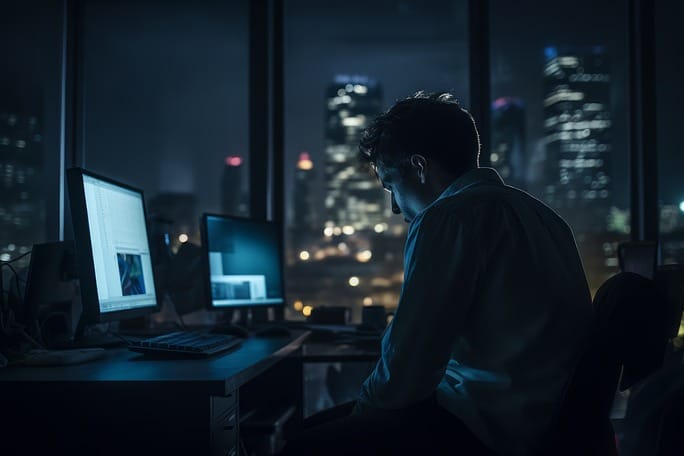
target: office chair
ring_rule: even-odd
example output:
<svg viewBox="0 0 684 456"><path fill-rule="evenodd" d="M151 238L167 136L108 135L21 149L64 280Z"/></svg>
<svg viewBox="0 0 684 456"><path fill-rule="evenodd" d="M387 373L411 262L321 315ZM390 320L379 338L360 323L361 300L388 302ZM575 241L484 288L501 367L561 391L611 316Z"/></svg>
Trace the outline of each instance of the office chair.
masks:
<svg viewBox="0 0 684 456"><path fill-rule="evenodd" d="M624 272L612 277L600 287L594 299L595 323L590 341L568 385L551 433L542 453L546 455L556 455L617 456L615 437L609 417L618 382L621 390L627 389L649 375L661 366L668 338L667 309L664 299L652 281L636 273Z"/></svg>
<svg viewBox="0 0 684 456"><path fill-rule="evenodd" d="M670 264L658 266L655 275L655 284L664 295L668 303L669 313L668 319L670 328L669 333L672 338L677 337L682 321L682 312L684 309L684 264Z"/></svg>
<svg viewBox="0 0 684 456"><path fill-rule="evenodd" d="M622 391L644 379L661 366L668 338L668 311L664 298L652 281L636 273L624 272L612 277L600 287L594 299L595 320L590 339L567 386L557 414L544 441L539 444L539 454L545 456L618 456L615 437L610 418L610 412L618 385ZM349 402L340 416L348 414L352 406ZM480 456L489 452L480 453L466 452L466 456ZM342 408L336 408L334 413L339 413Z"/></svg>
<svg viewBox="0 0 684 456"><path fill-rule="evenodd" d="M655 275L658 253L658 246L657 242L651 241L634 241L619 244L618 249L618 263L621 272L631 272L639 274L649 279L653 279Z"/></svg>

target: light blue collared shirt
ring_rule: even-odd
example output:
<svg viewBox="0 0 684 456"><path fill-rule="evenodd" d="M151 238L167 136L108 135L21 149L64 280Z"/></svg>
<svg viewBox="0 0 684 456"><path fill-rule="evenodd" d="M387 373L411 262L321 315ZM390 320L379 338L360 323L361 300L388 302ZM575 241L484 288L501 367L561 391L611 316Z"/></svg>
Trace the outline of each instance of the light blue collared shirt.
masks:
<svg viewBox="0 0 684 456"><path fill-rule="evenodd" d="M438 402L465 423L485 444L502 454L522 455L531 453L540 443L557 409L563 390L589 334L593 314L589 290L572 232L566 223L548 207L525 192L506 185L494 169L479 168L463 174L411 222L405 248L404 283L395 316L383 337L381 358L363 386L358 407L390 409L401 408L436 393Z"/></svg>

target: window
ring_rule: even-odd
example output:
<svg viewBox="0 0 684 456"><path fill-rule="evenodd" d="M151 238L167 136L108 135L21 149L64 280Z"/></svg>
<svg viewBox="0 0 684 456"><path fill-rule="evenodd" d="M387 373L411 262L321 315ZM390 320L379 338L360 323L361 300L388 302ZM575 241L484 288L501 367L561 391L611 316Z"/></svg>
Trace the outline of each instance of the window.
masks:
<svg viewBox="0 0 684 456"><path fill-rule="evenodd" d="M681 39L672 39L679 27L678 19L684 12L682 4L675 2L657 2L655 6L656 22L656 111L659 191L658 196L660 210L659 231L663 264L684 263L684 154L682 150L681 131L681 111L684 104L682 89L681 76L684 72L682 57L684 53L684 44Z"/></svg>
<svg viewBox="0 0 684 456"><path fill-rule="evenodd" d="M0 49L3 56L3 69L0 75L0 260L7 261L29 251L33 244L59 238L60 156L60 94L62 37L62 14L60 2L26 1L3 5L3 12L0 18Z"/></svg>
<svg viewBox="0 0 684 456"><path fill-rule="evenodd" d="M205 1L198 3L187 2L113 1L86 2L84 9L84 98L85 102L84 145L86 168L144 189L148 212L153 219L171 220L171 242L176 245L187 241L199 242L198 220L201 212L248 215L248 44L248 2Z"/></svg>
<svg viewBox="0 0 684 456"><path fill-rule="evenodd" d="M454 92L463 106L468 107L467 1L383 1L379 2L294 0L285 2L285 104L286 249L288 297L293 304L286 317L308 316L316 306L333 304L351 307L353 321L360 321L363 306L378 304L391 308L396 307L403 277L403 245L407 228L401 217L391 215L388 197L374 177L358 166L356 157L359 135L371 119L394 102L419 90Z"/></svg>
<svg viewBox="0 0 684 456"><path fill-rule="evenodd" d="M526 190L547 203L571 225L581 254L592 293L611 275L618 271L617 244L629 239L629 176L628 93L627 2L620 0L597 2L585 0L562 4L532 0L517 2L494 0L491 4L491 93L492 97L490 150L482 152L481 165L495 167L507 183Z"/></svg>

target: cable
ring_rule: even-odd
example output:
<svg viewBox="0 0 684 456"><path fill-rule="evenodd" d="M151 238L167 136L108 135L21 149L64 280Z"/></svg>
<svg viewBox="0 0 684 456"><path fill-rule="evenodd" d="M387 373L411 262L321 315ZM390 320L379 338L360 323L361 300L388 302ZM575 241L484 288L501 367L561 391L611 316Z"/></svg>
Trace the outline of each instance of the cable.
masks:
<svg viewBox="0 0 684 456"><path fill-rule="evenodd" d="M187 330L187 327L181 314L179 314L176 310L176 314L178 318L180 325L180 326L183 330Z"/></svg>
<svg viewBox="0 0 684 456"><path fill-rule="evenodd" d="M130 345L131 341L116 332L108 331L104 334L111 335L118 338L123 341L126 345Z"/></svg>
<svg viewBox="0 0 684 456"><path fill-rule="evenodd" d="M2 265L7 267L11 270L14 275L15 283L17 290L17 294L20 299L23 303L24 297L21 296L20 286L19 281L20 281L18 272L17 271L10 263L11 262L7 262L0 264L0 274L2 269Z"/></svg>
<svg viewBox="0 0 684 456"><path fill-rule="evenodd" d="M32 252L30 249L29 251L14 258L10 260L0 262L3 264L3 265L15 262L31 254Z"/></svg>
<svg viewBox="0 0 684 456"><path fill-rule="evenodd" d="M8 299L0 310L0 329L4 335L9 336L16 334L20 335L31 344L39 348L44 348L43 344L27 333L25 326L16 321L15 316L15 312ZM2 267L5 266L13 273L16 288L17 298L23 303L26 297L21 294L20 281L26 283L26 280L20 278L19 273L11 263L15 262L29 255L31 250L11 260L0 262L0 274L2 274ZM6 290L2 289L2 293L5 293L11 297L11 290Z"/></svg>

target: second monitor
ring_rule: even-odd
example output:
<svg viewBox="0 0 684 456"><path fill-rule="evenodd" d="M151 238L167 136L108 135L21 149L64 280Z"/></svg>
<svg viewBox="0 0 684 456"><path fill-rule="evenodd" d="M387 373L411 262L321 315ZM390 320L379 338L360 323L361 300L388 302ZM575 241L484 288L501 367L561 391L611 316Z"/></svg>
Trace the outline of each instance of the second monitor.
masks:
<svg viewBox="0 0 684 456"><path fill-rule="evenodd" d="M284 305L282 249L281 233L277 224L273 222L259 221L220 215L204 214L202 218L202 234L205 265L205 278L208 294L211 298L211 307L215 309L260 306Z"/></svg>

